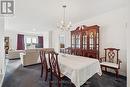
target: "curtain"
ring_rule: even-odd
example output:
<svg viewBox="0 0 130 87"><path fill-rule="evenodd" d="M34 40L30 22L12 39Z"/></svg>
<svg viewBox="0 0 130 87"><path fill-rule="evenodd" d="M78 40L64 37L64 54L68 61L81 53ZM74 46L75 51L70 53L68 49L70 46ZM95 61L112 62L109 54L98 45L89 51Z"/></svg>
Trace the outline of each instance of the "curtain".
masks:
<svg viewBox="0 0 130 87"><path fill-rule="evenodd" d="M43 36L38 36L38 44L40 48L43 48Z"/></svg>
<svg viewBox="0 0 130 87"><path fill-rule="evenodd" d="M24 42L24 35L22 34L18 34L17 37L17 50L24 50L25 49Z"/></svg>

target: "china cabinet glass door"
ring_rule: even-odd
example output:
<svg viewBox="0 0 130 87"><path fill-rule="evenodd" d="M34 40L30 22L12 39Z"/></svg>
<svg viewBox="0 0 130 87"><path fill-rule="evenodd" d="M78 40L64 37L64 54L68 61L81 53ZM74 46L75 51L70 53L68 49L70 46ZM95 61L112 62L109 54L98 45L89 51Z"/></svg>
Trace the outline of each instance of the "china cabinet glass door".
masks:
<svg viewBox="0 0 130 87"><path fill-rule="evenodd" d="M94 50L94 40L95 42L94 37L94 32L90 32L89 35L89 50Z"/></svg>
<svg viewBox="0 0 130 87"><path fill-rule="evenodd" d="M87 35L84 31L82 38L83 36L83 49L87 49Z"/></svg>
<svg viewBox="0 0 130 87"><path fill-rule="evenodd" d="M73 33L72 38L72 48L75 48L75 35Z"/></svg>
<svg viewBox="0 0 130 87"><path fill-rule="evenodd" d="M96 33L96 50L99 50L99 33Z"/></svg>
<svg viewBox="0 0 130 87"><path fill-rule="evenodd" d="M77 34L76 37L76 41L75 39L76 43L75 41L76 47L76 48L80 48L80 35Z"/></svg>

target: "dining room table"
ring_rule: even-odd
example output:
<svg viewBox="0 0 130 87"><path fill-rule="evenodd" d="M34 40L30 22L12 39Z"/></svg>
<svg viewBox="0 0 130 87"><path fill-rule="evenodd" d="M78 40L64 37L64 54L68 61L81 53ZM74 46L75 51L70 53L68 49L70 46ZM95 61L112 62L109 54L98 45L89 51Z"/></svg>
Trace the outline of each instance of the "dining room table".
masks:
<svg viewBox="0 0 130 87"><path fill-rule="evenodd" d="M97 59L95 59L87 57L72 55L67 54L59 53L58 57L58 61L61 73L68 77L71 81L76 87L80 87L82 85L90 78L97 73L100 77L102 74L102 73L99 60Z"/></svg>

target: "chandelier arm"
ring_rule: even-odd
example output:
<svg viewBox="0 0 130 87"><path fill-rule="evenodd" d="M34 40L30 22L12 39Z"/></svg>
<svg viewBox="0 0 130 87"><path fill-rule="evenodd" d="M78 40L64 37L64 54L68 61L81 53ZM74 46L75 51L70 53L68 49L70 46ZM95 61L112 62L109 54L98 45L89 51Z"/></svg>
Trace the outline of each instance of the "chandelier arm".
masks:
<svg viewBox="0 0 130 87"><path fill-rule="evenodd" d="M72 26L71 27L71 23L70 21L67 25L65 18L66 18L66 12L65 14L66 8L68 6L64 5L62 6L64 10L63 13L63 21L62 19L60 27L57 27L64 31L69 30Z"/></svg>

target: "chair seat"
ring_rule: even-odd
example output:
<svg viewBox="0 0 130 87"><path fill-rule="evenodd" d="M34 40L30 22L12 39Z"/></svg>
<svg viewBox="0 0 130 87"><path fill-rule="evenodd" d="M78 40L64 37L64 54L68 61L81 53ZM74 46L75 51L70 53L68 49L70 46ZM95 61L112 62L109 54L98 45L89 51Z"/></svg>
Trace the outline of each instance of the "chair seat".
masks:
<svg viewBox="0 0 130 87"><path fill-rule="evenodd" d="M115 63L106 62L103 62L99 64L102 65L115 68L119 68L119 65Z"/></svg>

